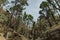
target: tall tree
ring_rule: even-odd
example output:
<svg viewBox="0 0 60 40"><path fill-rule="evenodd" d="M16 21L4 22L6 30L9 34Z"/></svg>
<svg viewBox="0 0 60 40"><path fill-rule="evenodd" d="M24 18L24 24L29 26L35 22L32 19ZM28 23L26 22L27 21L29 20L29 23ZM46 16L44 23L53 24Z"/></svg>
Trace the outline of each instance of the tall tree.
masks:
<svg viewBox="0 0 60 40"><path fill-rule="evenodd" d="M49 18L51 15L51 14L47 12L50 8L49 9L49 5L48 2L45 2L43 1L40 6L41 9L42 7L42 12L41 10L40 13L41 15L41 11L43 15L44 13L45 18L49 21L48 22L50 25L51 27L51 24L49 20Z"/></svg>
<svg viewBox="0 0 60 40"><path fill-rule="evenodd" d="M26 6L27 2L27 0L23 1L25 0L16 0L14 1L15 5L14 6L10 8L10 10L6 10L8 15L8 19L7 23L4 24L6 24L6 28L7 28L5 32L6 34L8 30L11 29L12 29L12 31L16 32L20 35L20 27L22 27L21 25L23 25L23 27L25 28L26 27L25 24L23 24L22 20L22 15L23 17L22 12L25 8L23 7ZM21 33L24 34L25 30ZM8 12L10 11L11 13ZM24 30L22 28L21 29ZM18 39L17 38L17 40L18 40Z"/></svg>
<svg viewBox="0 0 60 40"><path fill-rule="evenodd" d="M29 14L26 14L26 11L23 16L23 20L27 26L32 26L33 22L33 16Z"/></svg>
<svg viewBox="0 0 60 40"><path fill-rule="evenodd" d="M60 13L59 15L60 9L60 5L58 4L60 4L59 0L47 0L51 6L52 6L55 13L59 13L58 14L60 18Z"/></svg>
<svg viewBox="0 0 60 40"><path fill-rule="evenodd" d="M11 14L9 18L9 22L7 22L11 24L9 24L11 27L12 23L11 25L12 18L14 21L13 17L15 16L15 21L16 19L15 24L21 24L19 23L22 22L22 15L23 17L22 12L25 8L23 7L27 5L28 5L27 0L15 0L14 3L15 5L12 7L10 9ZM20 25L16 25L18 26ZM14 28L15 28L15 27L14 26Z"/></svg>

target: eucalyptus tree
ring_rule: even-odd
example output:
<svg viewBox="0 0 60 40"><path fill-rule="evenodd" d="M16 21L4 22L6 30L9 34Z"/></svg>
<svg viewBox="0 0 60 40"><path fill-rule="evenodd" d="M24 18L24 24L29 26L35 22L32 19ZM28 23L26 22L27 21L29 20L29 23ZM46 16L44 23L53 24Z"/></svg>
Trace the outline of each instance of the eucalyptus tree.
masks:
<svg viewBox="0 0 60 40"><path fill-rule="evenodd" d="M58 9L60 11L59 2L57 0L47 0L47 1L44 1L40 5L41 10L39 11L40 16L39 15L38 22L37 23L38 23L38 25L40 28L39 28L40 29L40 32L43 32L46 31L46 28L49 27L49 26L52 27L54 24L57 24L57 22L56 22L56 16L55 16L57 13L60 14L58 13ZM43 31L41 31L42 29ZM47 23L47 22L49 22ZM48 26L47 26L48 25ZM44 26L45 26L45 27ZM44 30L45 29L45 30ZM41 33L42 34L42 33ZM41 35L40 36L41 36Z"/></svg>
<svg viewBox="0 0 60 40"><path fill-rule="evenodd" d="M29 14L28 17L27 21L27 25L29 25L32 21L33 23L33 16Z"/></svg>
<svg viewBox="0 0 60 40"><path fill-rule="evenodd" d="M11 12L11 14L8 21L8 23L10 25L11 28L11 25L13 25L13 23L11 23L12 19L15 20L16 27L13 27L13 28L16 28L17 26L19 26L20 22L22 22L22 17L23 17L22 12L25 9L24 6L28 5L27 0L16 0L11 3L14 3L14 6L10 8L9 10ZM15 19L13 19L13 16ZM9 23L10 23L10 24Z"/></svg>
<svg viewBox="0 0 60 40"><path fill-rule="evenodd" d="M23 17L22 13L25 8L23 7L27 5L28 5L27 2L27 0L16 0L12 3L16 4L8 10L6 10L8 17L7 23L4 24L6 24L6 28L7 28L5 32L6 34L8 29L9 31L9 28L13 30L11 31L15 31L19 33L17 34L21 34L17 31L21 31L18 29L20 29L20 25L23 25L25 27L22 21L22 15ZM9 13L9 11L10 11L10 12ZM23 32L24 32L24 31L23 30ZM22 32L22 34L23 34L23 33ZM18 40L18 39L17 38L17 40Z"/></svg>
<svg viewBox="0 0 60 40"><path fill-rule="evenodd" d="M50 12L49 14L48 11L50 8L49 7L49 3L48 2L44 2L44 1L40 4L40 8L43 10L41 11L40 10L40 15L41 13L42 12L43 15L44 13L45 20L46 18L50 26L52 26L50 20L49 19L51 16Z"/></svg>
<svg viewBox="0 0 60 40"><path fill-rule="evenodd" d="M26 12L24 12L23 17L23 21L26 25L27 23L26 24L27 18L28 16Z"/></svg>
<svg viewBox="0 0 60 40"><path fill-rule="evenodd" d="M27 0L15 0L15 6L12 7L11 10L13 11L11 13L12 13L12 16L14 15L15 16L16 22L15 25L13 26L15 30L16 29L19 34L22 33L24 35L26 33L26 30L27 28L25 28L27 26L23 23L23 10L25 9L24 6L28 6ZM24 27L20 30L20 27ZM16 26L15 26L16 25ZM21 30L22 30L22 31ZM19 31L19 32L18 31ZM21 32L20 32L21 31Z"/></svg>
<svg viewBox="0 0 60 40"><path fill-rule="evenodd" d="M32 26L33 22L33 16L29 14L26 14L26 11L23 16L23 19L24 23L28 26Z"/></svg>
<svg viewBox="0 0 60 40"><path fill-rule="evenodd" d="M56 14L57 12L60 18L60 4L59 6L60 2L59 0L47 0L47 1L52 7L52 8Z"/></svg>
<svg viewBox="0 0 60 40"><path fill-rule="evenodd" d="M40 6L41 10L42 8L42 13L43 11L46 17L47 20L48 18L48 21L51 26L51 23L49 22L50 20L49 19L52 19L56 25L57 23L55 17L55 16L57 12L56 8L57 8L55 4L54 5L53 0L48 0L44 2L45 1L43 1Z"/></svg>

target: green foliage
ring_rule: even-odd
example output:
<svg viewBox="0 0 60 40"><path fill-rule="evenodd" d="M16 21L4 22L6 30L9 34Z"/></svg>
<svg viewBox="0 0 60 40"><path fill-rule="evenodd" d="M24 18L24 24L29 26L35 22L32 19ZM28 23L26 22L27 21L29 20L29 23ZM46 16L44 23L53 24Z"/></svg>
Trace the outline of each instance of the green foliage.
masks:
<svg viewBox="0 0 60 40"><path fill-rule="evenodd" d="M28 5L27 0L21 0L21 5Z"/></svg>
<svg viewBox="0 0 60 40"><path fill-rule="evenodd" d="M44 1L40 4L40 8L44 8L48 7L48 3Z"/></svg>
<svg viewBox="0 0 60 40"><path fill-rule="evenodd" d="M26 14L26 12L24 12L23 19L24 23L27 23L25 24L30 25L31 21L33 24L33 16L29 14Z"/></svg>
<svg viewBox="0 0 60 40"><path fill-rule="evenodd" d="M37 21L38 22L34 22L33 17L31 14L27 14L25 11L23 15L23 10L25 9L24 6L28 6L27 0L15 0L15 5L14 6L10 8L11 14L5 14L1 13L0 16L0 22L4 22L6 27L5 26L6 30L5 31L7 31L12 30L13 32L12 37L14 35L15 38L16 34L15 36L14 33L18 34L19 37L20 35L20 34L31 40L31 38L34 40L38 38L39 36L41 38L44 32L45 32L49 29L51 29L53 25L55 25L57 20L56 19L56 15L55 17L56 11L57 10L59 9L57 8L56 7L52 0L43 1L40 5L41 10L39 11L39 15L40 15ZM0 0L0 2L4 3L3 2L6 0L1 1L3 0ZM32 28L31 29L27 28L31 26ZM7 13L9 13L8 9L7 11L6 9ZM15 39L18 40L20 39ZM57 2L57 4L58 4L58 3ZM58 7L59 7L59 6L58 5ZM51 9L51 7L52 7L52 8ZM55 11L55 9L56 9L56 10ZM7 33L8 32L6 32L6 33ZM27 36L29 37L26 37ZM18 37L17 36L17 38L18 38ZM14 38L12 38L12 39L13 39Z"/></svg>
<svg viewBox="0 0 60 40"><path fill-rule="evenodd" d="M41 10L39 12L40 15L37 22L39 28L37 29L39 29L41 34L40 33L40 37L42 37L42 34L46 32L48 30L52 28L54 24L55 25L58 24L60 21L58 22L56 22L60 19L59 18L60 15L56 15L58 12L58 14L60 13L56 10L59 10L59 4L57 0L46 0L48 1L43 1L40 5ZM58 16L58 19L55 18ZM58 9L57 7L58 5ZM54 1L55 1L55 2L54 3ZM57 5L57 6L56 7L56 5ZM44 34L44 36L45 36L45 35ZM47 36L47 35L46 34L46 36ZM45 40L45 39L44 38L44 40Z"/></svg>
<svg viewBox="0 0 60 40"><path fill-rule="evenodd" d="M32 21L33 20L33 16L29 14L28 17L28 19Z"/></svg>
<svg viewBox="0 0 60 40"><path fill-rule="evenodd" d="M26 11L23 16L23 20L26 21L27 20L27 16L28 16L26 13Z"/></svg>

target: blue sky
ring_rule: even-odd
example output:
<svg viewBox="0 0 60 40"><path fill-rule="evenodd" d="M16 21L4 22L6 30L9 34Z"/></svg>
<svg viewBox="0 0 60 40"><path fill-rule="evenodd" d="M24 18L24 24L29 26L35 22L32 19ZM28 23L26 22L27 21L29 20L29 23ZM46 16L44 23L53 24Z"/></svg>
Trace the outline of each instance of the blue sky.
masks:
<svg viewBox="0 0 60 40"><path fill-rule="evenodd" d="M29 6L26 6L26 9L24 11L26 11L27 14L31 14L34 18L35 21L37 21L37 19L39 15L39 10L41 9L39 8L40 4L43 0L28 0L28 4L29 4ZM4 6L3 9L7 9L8 8L9 9L11 6L15 4L11 4L11 2L12 0L9 0L9 4L6 5ZM14 1L14 0L13 1Z"/></svg>
<svg viewBox="0 0 60 40"><path fill-rule="evenodd" d="M36 22L39 15L39 13L40 7L39 9L40 3L44 0L29 0L28 2L29 6L27 6L25 11L29 14L31 14L34 18L34 19Z"/></svg>

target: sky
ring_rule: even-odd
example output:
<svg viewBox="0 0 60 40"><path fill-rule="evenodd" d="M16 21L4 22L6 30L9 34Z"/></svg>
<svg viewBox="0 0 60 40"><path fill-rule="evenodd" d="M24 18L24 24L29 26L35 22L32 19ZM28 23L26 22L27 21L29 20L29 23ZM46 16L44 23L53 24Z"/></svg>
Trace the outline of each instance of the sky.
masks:
<svg viewBox="0 0 60 40"><path fill-rule="evenodd" d="M43 0L29 0L28 2L29 6L27 6L25 12L26 10L26 13L30 14L34 17L34 21L37 21L38 15L39 17L39 12L40 8L39 7L41 3Z"/></svg>
<svg viewBox="0 0 60 40"><path fill-rule="evenodd" d="M39 7L42 1L44 1L44 0L28 0L28 4L29 4L29 6L26 6L26 9L24 11L26 11L27 14L31 14L34 17L34 21L37 21L37 19L39 15L39 10L41 9ZM11 7L11 5L14 5L14 4L11 4L11 2L12 0L9 0L9 4L5 5L3 8L3 9L7 9L8 8L9 9ZM14 1L14 0L13 0Z"/></svg>

